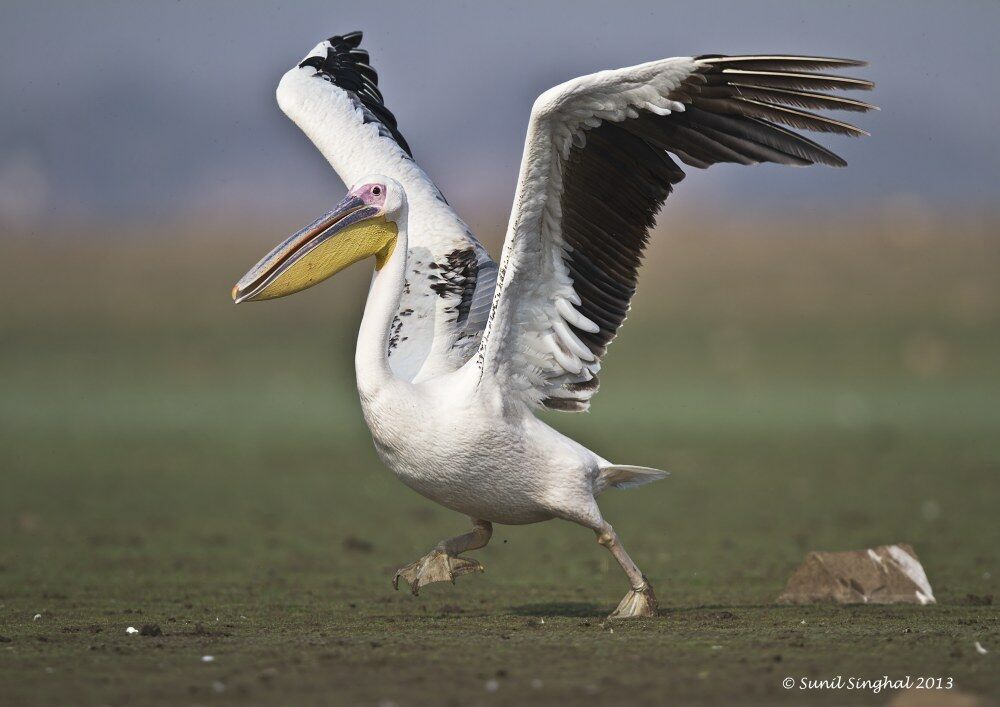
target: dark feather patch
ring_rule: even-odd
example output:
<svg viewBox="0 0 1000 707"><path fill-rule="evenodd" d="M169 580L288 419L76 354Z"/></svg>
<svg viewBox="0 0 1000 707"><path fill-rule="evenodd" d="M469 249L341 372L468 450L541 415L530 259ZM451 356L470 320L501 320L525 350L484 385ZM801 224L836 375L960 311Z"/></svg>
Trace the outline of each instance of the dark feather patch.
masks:
<svg viewBox="0 0 1000 707"><path fill-rule="evenodd" d="M459 302L456 306L457 315L456 323L460 325L467 319L476 289L479 266L476 251L471 248L453 250L447 255L444 263L430 263L429 267L435 270L437 274L428 276L433 282L429 287L442 298L459 297Z"/></svg>
<svg viewBox="0 0 1000 707"><path fill-rule="evenodd" d="M569 325L576 337L597 356L602 356L626 317L637 282L637 272L655 215L673 187L684 175L664 150L656 148L621 124L607 122L586 132L586 145L572 149L563 173L562 214L562 237L568 248L563 258L581 302L575 309L599 327L599 332L588 332ZM541 402L547 408L565 411L585 411L589 397L598 389L597 377L590 381L567 384L563 389L569 395L551 396ZM660 118L644 111L637 120L641 122Z"/></svg>
<svg viewBox="0 0 1000 707"><path fill-rule="evenodd" d="M362 39L362 32L352 32L341 36L334 36L329 39L329 46L325 57L315 56L309 57L300 63L299 68L308 67L316 70L316 76L330 82L352 94L363 106L366 123L374 122L380 124L408 155L412 157L412 153L406 141L397 128L397 122L394 116L385 105L383 97L378 88L378 75L369 64L368 52L358 48Z"/></svg>
<svg viewBox="0 0 1000 707"><path fill-rule="evenodd" d="M587 403L583 401L570 398L556 397L550 397L542 400L542 405L548 409L569 412L581 412L587 410Z"/></svg>

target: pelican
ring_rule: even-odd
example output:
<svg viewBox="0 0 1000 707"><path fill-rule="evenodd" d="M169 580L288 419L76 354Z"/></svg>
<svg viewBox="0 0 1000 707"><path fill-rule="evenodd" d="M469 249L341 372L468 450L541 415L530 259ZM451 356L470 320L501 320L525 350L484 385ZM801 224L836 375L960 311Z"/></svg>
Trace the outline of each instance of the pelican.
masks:
<svg viewBox="0 0 1000 707"><path fill-rule="evenodd" d="M638 487L667 476L664 470L611 462L536 418L535 410L586 411L598 389L598 375L605 352L627 316L648 234L660 207L685 174L675 160L702 169L716 163L845 166L838 155L786 127L856 136L868 133L848 123L814 113L812 108L864 112L875 106L828 91L873 88L869 81L827 72L865 64L851 59L782 55L709 55L665 59L573 79L543 93L532 106L514 202L501 258L497 265L415 160L381 94L359 31L321 42L280 80L276 98L281 109L306 133L350 190L340 204L274 248L238 282L232 293L236 303L280 297L311 287L354 263L373 258L374 272L358 336L354 366L362 410L381 460L408 488L471 519L471 531L442 541L425 556L395 572L394 587L403 579L415 595L426 584L484 570L482 563L462 554L488 545L494 523L519 525L561 518L589 528L620 565L631 588L609 618L654 616L658 604L652 587L602 514L595 498L606 490Z"/></svg>

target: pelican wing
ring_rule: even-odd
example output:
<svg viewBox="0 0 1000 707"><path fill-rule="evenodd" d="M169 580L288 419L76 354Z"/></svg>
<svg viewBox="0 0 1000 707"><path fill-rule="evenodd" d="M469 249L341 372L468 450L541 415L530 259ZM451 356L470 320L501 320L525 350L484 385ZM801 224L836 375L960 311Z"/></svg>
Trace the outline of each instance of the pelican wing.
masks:
<svg viewBox="0 0 1000 707"><path fill-rule="evenodd" d="M668 152L688 166L704 168L719 162L846 165L838 155L782 126L849 135L865 134L853 125L813 113L810 109L869 110L871 105L825 92L834 89L871 89L871 82L816 71L864 65L852 60L791 56L710 56L668 59L576 79L543 93L532 109L516 195L492 307L476 360L483 373L530 405L570 411L586 410L599 385L597 375L605 352L626 317L636 286L638 269L655 215L684 173Z"/></svg>
<svg viewBox="0 0 1000 707"><path fill-rule="evenodd" d="M497 266L414 159L392 113L385 105L375 70L370 66L368 52L360 48L363 33L355 32L321 41L300 63L285 74L276 90L279 106L309 137L348 187L370 173L394 177L406 190L409 207L408 230L408 272L399 310L393 322L389 350L390 364L397 376L407 379L423 378L458 368L476 352L492 299Z"/></svg>

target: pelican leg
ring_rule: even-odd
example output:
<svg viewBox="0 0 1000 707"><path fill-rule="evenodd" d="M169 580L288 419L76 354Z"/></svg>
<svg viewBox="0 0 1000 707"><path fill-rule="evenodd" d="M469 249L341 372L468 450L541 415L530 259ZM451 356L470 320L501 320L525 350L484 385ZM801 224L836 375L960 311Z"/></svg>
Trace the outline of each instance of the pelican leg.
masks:
<svg viewBox="0 0 1000 707"><path fill-rule="evenodd" d="M608 618L613 619L652 616L656 616L657 601L651 585L647 579L632 560L625 550L612 526L606 522L602 521L600 527L594 528L598 543L608 549L620 565L628 577L632 588Z"/></svg>
<svg viewBox="0 0 1000 707"><path fill-rule="evenodd" d="M429 553L415 562L399 569L394 576L393 587L398 590L401 577L409 585L413 594L418 595L420 587L433 582L444 581L454 582L457 576L474 572L482 572L486 570L480 561L457 556L462 552L478 549L487 545L492 535L492 524L488 521L473 519L473 528L470 532L442 541Z"/></svg>

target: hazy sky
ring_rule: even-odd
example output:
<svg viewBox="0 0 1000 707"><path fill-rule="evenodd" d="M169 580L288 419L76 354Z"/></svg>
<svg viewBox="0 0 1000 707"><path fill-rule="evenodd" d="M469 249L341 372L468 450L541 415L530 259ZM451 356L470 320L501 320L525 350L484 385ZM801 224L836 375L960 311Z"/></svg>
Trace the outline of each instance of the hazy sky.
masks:
<svg viewBox="0 0 1000 707"><path fill-rule="evenodd" d="M771 209L795 202L852 208L901 196L941 204L990 204L998 194L1000 93L996 74L1000 2L807 2L724 0L633 2L408 2L327 0L323 2L5 2L0 19L0 225L44 225L47 219L95 221L162 219L198 215L306 220L338 199L343 188L304 136L278 111L273 94L279 77L318 41L334 33L362 29L386 98L417 158L458 208L474 213L473 224L490 229L506 222L530 104L542 90L577 75L669 56L708 53L786 52L866 58L873 66L855 73L879 83L869 97L884 110L858 119L875 137L860 140L824 136L821 141L849 159L848 170L720 167L688 177L676 197L729 209Z"/></svg>

